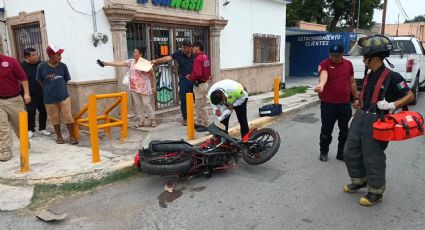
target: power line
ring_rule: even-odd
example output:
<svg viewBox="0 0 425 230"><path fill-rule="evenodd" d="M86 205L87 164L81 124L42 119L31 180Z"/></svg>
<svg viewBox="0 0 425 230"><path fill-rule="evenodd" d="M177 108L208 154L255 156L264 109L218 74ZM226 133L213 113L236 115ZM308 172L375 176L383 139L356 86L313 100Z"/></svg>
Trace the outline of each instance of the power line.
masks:
<svg viewBox="0 0 425 230"><path fill-rule="evenodd" d="M404 9L400 1L399 0L395 0L396 3L398 7L400 12L401 12L403 16L406 20L410 20L409 16L408 15Z"/></svg>
<svg viewBox="0 0 425 230"><path fill-rule="evenodd" d="M410 20L410 18L404 9L400 1L398 0L394 0L397 5L399 9L399 11L405 19L406 20ZM411 27L415 26L418 27L417 25L413 24L414 25L410 24L409 25L409 30L408 35L410 35L412 31L413 28Z"/></svg>

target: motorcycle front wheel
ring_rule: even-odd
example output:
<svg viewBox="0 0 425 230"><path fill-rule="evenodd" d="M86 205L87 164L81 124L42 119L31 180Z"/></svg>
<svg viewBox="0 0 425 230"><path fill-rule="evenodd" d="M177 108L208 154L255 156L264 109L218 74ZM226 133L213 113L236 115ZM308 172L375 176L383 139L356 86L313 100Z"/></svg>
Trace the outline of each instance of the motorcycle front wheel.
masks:
<svg viewBox="0 0 425 230"><path fill-rule="evenodd" d="M269 128L259 130L255 131L251 134L249 141L251 144L245 147L245 148L242 152L242 157L248 164L255 165L263 164L272 158L276 153L279 149L281 141L279 133L274 130Z"/></svg>

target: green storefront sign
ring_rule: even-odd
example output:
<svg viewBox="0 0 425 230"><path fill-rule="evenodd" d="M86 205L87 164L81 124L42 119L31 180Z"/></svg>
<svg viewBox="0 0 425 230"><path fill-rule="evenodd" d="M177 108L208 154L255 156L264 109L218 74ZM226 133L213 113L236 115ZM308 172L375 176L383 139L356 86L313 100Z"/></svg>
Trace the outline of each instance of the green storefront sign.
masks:
<svg viewBox="0 0 425 230"><path fill-rule="evenodd" d="M201 11L203 8L204 4L204 0L152 0L152 4L156 6L166 6L174 8L181 9L197 11ZM149 0L137 0L138 3L142 4L146 4Z"/></svg>

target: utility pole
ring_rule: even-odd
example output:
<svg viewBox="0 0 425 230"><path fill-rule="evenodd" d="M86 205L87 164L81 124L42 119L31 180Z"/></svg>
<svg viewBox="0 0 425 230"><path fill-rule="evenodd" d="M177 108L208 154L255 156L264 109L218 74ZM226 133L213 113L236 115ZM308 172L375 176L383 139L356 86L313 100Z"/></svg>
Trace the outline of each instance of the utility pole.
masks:
<svg viewBox="0 0 425 230"><path fill-rule="evenodd" d="M398 36L399 24L399 13L398 15L397 28L396 32L396 36Z"/></svg>
<svg viewBox="0 0 425 230"><path fill-rule="evenodd" d="M383 12L382 19L381 34L381 35L385 35L385 30L386 16L387 4L387 0L384 0Z"/></svg>
<svg viewBox="0 0 425 230"><path fill-rule="evenodd" d="M351 25L350 25L352 33L354 30L354 25L355 11L356 1L352 1L351 12Z"/></svg>
<svg viewBox="0 0 425 230"><path fill-rule="evenodd" d="M357 23L357 29L359 29L360 18L360 14L361 0L359 0L358 12Z"/></svg>

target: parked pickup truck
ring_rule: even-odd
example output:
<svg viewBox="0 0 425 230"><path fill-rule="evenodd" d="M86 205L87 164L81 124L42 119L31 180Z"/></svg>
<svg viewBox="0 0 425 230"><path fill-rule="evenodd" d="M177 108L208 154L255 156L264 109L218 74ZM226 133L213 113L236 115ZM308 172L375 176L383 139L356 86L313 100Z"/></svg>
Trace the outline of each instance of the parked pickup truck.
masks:
<svg viewBox="0 0 425 230"><path fill-rule="evenodd" d="M393 44L393 50L387 59L395 66L392 68L384 61L387 67L401 74L405 79L408 85L411 89L415 97L411 104L416 104L418 98L417 96L419 92L425 90L425 51L420 41L413 37L407 36L399 36L395 37L389 37ZM352 62L354 69L354 75L358 89L361 89L363 82L365 67L363 62L363 58L355 48L355 45L350 51L350 56L344 57Z"/></svg>

